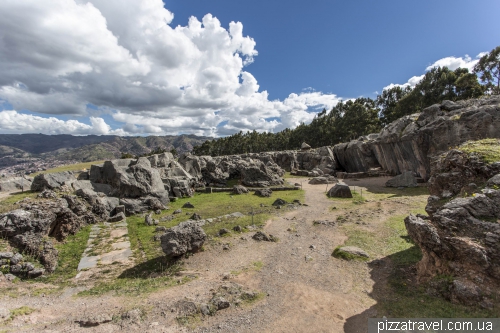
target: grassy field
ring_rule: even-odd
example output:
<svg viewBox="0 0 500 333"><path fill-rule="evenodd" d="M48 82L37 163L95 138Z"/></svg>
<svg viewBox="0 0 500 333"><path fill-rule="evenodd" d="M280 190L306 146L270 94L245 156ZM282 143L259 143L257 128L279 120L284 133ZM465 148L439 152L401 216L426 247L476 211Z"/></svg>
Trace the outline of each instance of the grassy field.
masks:
<svg viewBox="0 0 500 333"><path fill-rule="evenodd" d="M456 148L470 154L475 153L479 154L484 161L488 163L491 163L500 161L500 139L482 139L484 140L469 141Z"/></svg>
<svg viewBox="0 0 500 333"><path fill-rule="evenodd" d="M43 173L53 173L67 171L76 171L89 170L92 164L101 164L105 161L103 160L99 161L87 162L82 163L72 164L62 166L31 174L30 175L31 177L35 177L37 175Z"/></svg>

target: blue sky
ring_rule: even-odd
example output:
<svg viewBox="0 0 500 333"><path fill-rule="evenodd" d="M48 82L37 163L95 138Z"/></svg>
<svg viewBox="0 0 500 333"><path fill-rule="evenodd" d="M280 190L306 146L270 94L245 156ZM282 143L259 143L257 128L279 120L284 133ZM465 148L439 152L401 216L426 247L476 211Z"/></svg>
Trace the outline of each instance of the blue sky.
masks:
<svg viewBox="0 0 500 333"><path fill-rule="evenodd" d="M275 1L255 0L251 2L224 0L213 1L195 0L167 0L165 6L174 12L173 25L185 25L190 15L200 17L209 12L219 19L224 27L231 21L241 21L244 26L244 33L254 38L259 55L254 63L248 68L257 79L262 89L268 90L271 98L286 98L290 92L299 92L306 87L347 97L370 96L391 83L405 83L411 76L423 74L426 67L439 59L450 56L462 57L467 54L473 57L481 52L489 51L500 44L500 1L403 1L399 0L377 1Z"/></svg>
<svg viewBox="0 0 500 333"><path fill-rule="evenodd" d="M480 53L490 51L500 44L500 2L491 0L479 1L291 1L169 0L91 0L87 2L72 0L7 0L0 2L0 11L4 14L0 24L0 123L0 133L158 135L188 133L215 136L229 135L241 130L277 131L311 121L315 111L334 106L340 100L363 96L373 98L390 84L415 84L431 66L446 65L453 69L459 66L472 68Z"/></svg>

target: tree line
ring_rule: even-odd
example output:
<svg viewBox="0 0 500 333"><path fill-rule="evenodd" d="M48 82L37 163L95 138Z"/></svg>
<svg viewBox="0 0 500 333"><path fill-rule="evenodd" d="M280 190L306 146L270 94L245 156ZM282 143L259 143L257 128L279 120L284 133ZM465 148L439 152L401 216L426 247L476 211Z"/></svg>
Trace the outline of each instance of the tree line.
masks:
<svg viewBox="0 0 500 333"><path fill-rule="evenodd" d="M318 147L346 142L364 135L378 132L386 125L406 115L420 112L426 107L447 100L456 101L500 93L500 45L479 59L471 74L467 68L458 68L452 71L446 67L436 67L427 72L421 81L412 88L408 86L395 86L385 90L374 99L364 97L340 102L329 111L324 109L316 115L310 124L301 124L293 129L286 129L277 133L251 131L245 133L241 132L222 138L206 141L201 145L194 147L193 153L197 155L209 155L214 156L295 149L299 149L303 141L314 147Z"/></svg>

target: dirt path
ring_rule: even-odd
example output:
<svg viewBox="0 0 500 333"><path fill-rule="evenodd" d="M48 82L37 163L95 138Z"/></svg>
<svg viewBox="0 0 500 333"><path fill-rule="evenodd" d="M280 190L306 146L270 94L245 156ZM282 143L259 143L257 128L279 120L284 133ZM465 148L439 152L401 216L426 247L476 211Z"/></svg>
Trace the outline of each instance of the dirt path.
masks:
<svg viewBox="0 0 500 333"><path fill-rule="evenodd" d="M120 297L110 296L75 298L70 296L77 291L71 289L59 296L34 297L24 296L0 300L0 307L13 308L28 306L38 309L36 313L14 319L9 326L15 327L16 331L45 332L176 332L340 332L366 332L366 317L378 315L372 306L377 302L369 296L375 283L383 284L384 276L374 274L365 262L345 262L331 256L333 249L345 241L347 236L336 226L313 225L314 220L335 220L343 211L331 209L336 203L325 196L326 185L309 185L302 179L305 192L305 205L296 210L287 211L268 221L264 231L279 238L278 242L258 242L251 239L253 232L224 238L224 242L230 244L229 250L224 250L221 243L209 243L204 251L185 259L185 274L196 275L197 278L183 285L158 291L145 297ZM209 300L214 290L228 282L238 283L245 288L261 292L266 296L257 303L241 307L233 307L220 311L214 316L203 317L190 328L179 326L172 308L177 301L187 299L203 303ZM406 203L393 200L386 203L371 202L361 205L356 211L357 216L369 216L363 219L368 229L385 220L389 215L405 212ZM146 313L141 320L127 324L116 320L93 327L82 328L76 321L83 316L95 316L99 314L110 314L115 318L134 308L140 308ZM387 179L381 178L347 182L354 186L373 189L381 188Z"/></svg>

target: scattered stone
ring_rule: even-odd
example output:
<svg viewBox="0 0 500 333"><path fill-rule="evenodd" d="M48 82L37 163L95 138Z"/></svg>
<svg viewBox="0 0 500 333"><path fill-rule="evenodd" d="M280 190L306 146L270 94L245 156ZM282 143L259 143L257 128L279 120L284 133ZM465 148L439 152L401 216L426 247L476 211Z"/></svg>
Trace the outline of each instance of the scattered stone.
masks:
<svg viewBox="0 0 500 333"><path fill-rule="evenodd" d="M181 256L188 252L196 252L202 247L207 238L207 236L201 227L195 222L187 221L181 223L177 226L169 229L161 236L161 247L166 256L172 258Z"/></svg>
<svg viewBox="0 0 500 333"><path fill-rule="evenodd" d="M233 231L238 232L242 232L243 230L244 229L240 226L238 225L234 227L233 226Z"/></svg>
<svg viewBox="0 0 500 333"><path fill-rule="evenodd" d="M260 189L256 190L254 194L260 197L270 197L272 194L272 190L267 188L263 188L265 189Z"/></svg>
<svg viewBox="0 0 500 333"><path fill-rule="evenodd" d="M0 259L10 259L12 258L14 254L11 252L0 252Z"/></svg>
<svg viewBox="0 0 500 333"><path fill-rule="evenodd" d="M15 280L16 278L16 276L12 274L5 274L5 276L6 280L11 282Z"/></svg>
<svg viewBox="0 0 500 333"><path fill-rule="evenodd" d="M234 185L233 188L232 193L235 194L245 194L249 192L247 188L241 185Z"/></svg>
<svg viewBox="0 0 500 333"><path fill-rule="evenodd" d="M314 245L310 245L309 247L310 249L314 249L317 247Z"/></svg>
<svg viewBox="0 0 500 333"><path fill-rule="evenodd" d="M158 226L157 228L156 226L155 232L164 232L168 229L164 226Z"/></svg>
<svg viewBox="0 0 500 333"><path fill-rule="evenodd" d="M201 303L203 304L200 304L200 311L203 315L207 316L212 314L211 313L209 305L205 303Z"/></svg>
<svg viewBox="0 0 500 333"><path fill-rule="evenodd" d="M22 265L22 269L26 271L27 272L31 271L35 269L35 267L32 263L28 262Z"/></svg>
<svg viewBox="0 0 500 333"><path fill-rule="evenodd" d="M353 197L350 189L349 186L343 183L339 183L330 188L330 189L327 194L328 197L347 198L351 198Z"/></svg>
<svg viewBox="0 0 500 333"><path fill-rule="evenodd" d="M388 187L397 187L395 188L404 187L416 187L417 185L417 180L416 178L411 171L406 171L401 174L390 179L386 182L385 186Z"/></svg>
<svg viewBox="0 0 500 333"><path fill-rule="evenodd" d="M223 250L229 250L230 249L230 245L228 244L224 244L222 247Z"/></svg>
<svg viewBox="0 0 500 333"><path fill-rule="evenodd" d="M282 206L288 203L284 200L280 198L276 199L273 203L272 206Z"/></svg>
<svg viewBox="0 0 500 333"><path fill-rule="evenodd" d="M46 271L42 268L34 268L33 270L29 271L28 272L28 278L36 278L44 274L45 272Z"/></svg>
<svg viewBox="0 0 500 333"><path fill-rule="evenodd" d="M104 323L111 322L113 317L109 314L95 314L97 315L92 315L84 318L77 321L82 327L90 327L97 326Z"/></svg>
<svg viewBox="0 0 500 333"><path fill-rule="evenodd" d="M309 184L317 185L320 184L326 185L324 184L330 184L337 183L337 181L335 177L329 175L327 176L321 176L312 178L309 182Z"/></svg>
<svg viewBox="0 0 500 333"><path fill-rule="evenodd" d="M305 257L305 261L308 262L313 260L313 257L309 256L311 255L306 255Z"/></svg>
<svg viewBox="0 0 500 333"><path fill-rule="evenodd" d="M170 221L174 219L174 215L169 215L165 216L161 218L160 217L160 221Z"/></svg>
<svg viewBox="0 0 500 333"><path fill-rule="evenodd" d="M230 307L230 303L223 297L217 297L213 299L212 299L211 303L215 306L217 310L220 310L225 309Z"/></svg>
<svg viewBox="0 0 500 333"><path fill-rule="evenodd" d="M346 246L338 248L333 252L333 256L345 259L349 259L352 257L356 257L369 258L369 255L363 250L357 247L351 246Z"/></svg>
<svg viewBox="0 0 500 333"><path fill-rule="evenodd" d="M23 256L19 253L17 253L13 255L10 259L10 264L12 265L16 265L22 261L23 260Z"/></svg>
<svg viewBox="0 0 500 333"><path fill-rule="evenodd" d="M301 150L310 150L311 148L311 146L305 142L304 141L301 145Z"/></svg>
<svg viewBox="0 0 500 333"><path fill-rule="evenodd" d="M158 215L160 215L162 213L161 209L157 209L156 211L155 209L155 214Z"/></svg>
<svg viewBox="0 0 500 333"><path fill-rule="evenodd" d="M177 209L175 210L174 210L173 214L178 214L182 213L182 210L181 209Z"/></svg>
<svg viewBox="0 0 500 333"><path fill-rule="evenodd" d="M276 238L274 236L270 235L268 235L260 231L257 231L252 237L253 239L257 241L261 241L276 242Z"/></svg>
<svg viewBox="0 0 500 333"><path fill-rule="evenodd" d="M192 220L199 221L197 220L202 220L201 216L199 214L195 213L189 218Z"/></svg>
<svg viewBox="0 0 500 333"><path fill-rule="evenodd" d="M218 236L226 235L224 234L229 234L230 232L228 229L224 228L222 229L220 229L218 234L220 235Z"/></svg>
<svg viewBox="0 0 500 333"><path fill-rule="evenodd" d="M498 174L489 179L488 180L486 184L487 186L492 188L496 186L498 190L500 187L500 174Z"/></svg>
<svg viewBox="0 0 500 333"><path fill-rule="evenodd" d="M15 265L10 265L10 273L17 275L22 272L22 266L18 264L13 264Z"/></svg>
<svg viewBox="0 0 500 333"><path fill-rule="evenodd" d="M146 215L145 220L145 224L149 226L158 225L159 221L155 219L152 218L152 213L148 213L150 214Z"/></svg>
<svg viewBox="0 0 500 333"><path fill-rule="evenodd" d="M184 208L195 208L194 205L189 202L187 202L181 207Z"/></svg>

